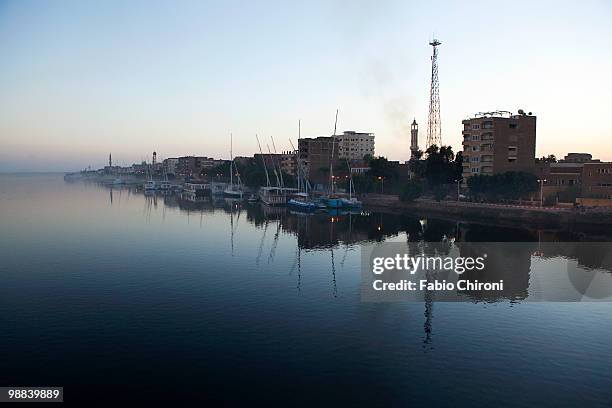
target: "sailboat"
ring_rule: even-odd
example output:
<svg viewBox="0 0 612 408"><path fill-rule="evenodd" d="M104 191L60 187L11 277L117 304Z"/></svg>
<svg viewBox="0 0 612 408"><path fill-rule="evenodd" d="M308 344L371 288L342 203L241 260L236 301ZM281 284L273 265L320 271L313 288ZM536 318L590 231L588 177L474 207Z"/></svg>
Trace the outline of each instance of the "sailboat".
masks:
<svg viewBox="0 0 612 408"><path fill-rule="evenodd" d="M299 147L299 143L298 141L297 160L297 175L298 193L293 194L292 198L288 200L288 205L297 210L310 212L316 210L316 205L309 197L308 191L309 189L309 183L302 168L301 168ZM301 128L300 123L298 123L299 129L298 139L301 137ZM295 152L295 148L290 140L291 145Z"/></svg>
<svg viewBox="0 0 612 408"><path fill-rule="evenodd" d="M230 167L230 183L228 187L224 191L224 196L229 198L242 199L243 197L243 193L240 180L240 177L235 164L233 153L233 136L231 133L230 138L230 154L231 158ZM233 174L236 169L236 174L238 178L238 184L234 184L233 179Z"/></svg>
<svg viewBox="0 0 612 408"><path fill-rule="evenodd" d="M151 192L158 189L158 185L157 184L153 179L153 174L152 170L149 165L148 167L147 165L147 170L149 179L145 182L144 187L145 192Z"/></svg>
<svg viewBox="0 0 612 408"><path fill-rule="evenodd" d="M332 138L332 146L330 160L330 172L329 193L327 197L321 197L321 202L327 208L335 209L342 208L343 204L342 199L337 196L334 191L333 159L334 159L335 148L336 140L337 120L338 116L338 111L337 109L335 119L334 132Z"/></svg>
<svg viewBox="0 0 612 408"><path fill-rule="evenodd" d="M256 137L262 159L263 164L266 177L266 186L259 189L259 197L263 203L269 206L282 206L287 204L286 197L281 185L271 153L268 145L269 154L277 181L277 186L271 186L269 174L267 168L265 157L261 148L258 136L256 134Z"/></svg>
<svg viewBox="0 0 612 408"><path fill-rule="evenodd" d="M164 180L160 183L160 187L162 191L167 192L172 188L171 184L168 180L167 171L166 173L165 165L164 167Z"/></svg>
<svg viewBox="0 0 612 408"><path fill-rule="evenodd" d="M362 207L362 202L355 197L353 197L354 191L354 185L352 177L352 172L349 164L348 168L349 170L349 198L341 198L343 208L351 208L353 209ZM348 165L348 159L347 162Z"/></svg>

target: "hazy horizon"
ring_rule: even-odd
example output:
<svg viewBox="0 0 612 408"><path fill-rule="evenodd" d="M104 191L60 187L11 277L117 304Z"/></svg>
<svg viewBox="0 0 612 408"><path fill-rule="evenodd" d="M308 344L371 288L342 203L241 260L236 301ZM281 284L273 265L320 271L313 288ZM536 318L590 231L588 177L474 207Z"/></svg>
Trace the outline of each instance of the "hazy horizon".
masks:
<svg viewBox="0 0 612 408"><path fill-rule="evenodd" d="M429 93L431 37L440 39L439 67L443 144L461 149L461 120L483 111L525 109L538 117L536 154L562 157L569 152L587 152L602 160L612 161L612 124L606 120L612 87L612 56L606 52L612 44L612 4L606 0L517 2L492 6L486 1L439 1L434 9L425 1L341 2L313 1L306 4L180 1L131 2L25 1L0 1L0 172L69 171L106 165L110 152L116 164L127 165L149 159L155 150L160 160L185 154L229 158L229 133L233 133L235 155L249 156L258 151L255 135L268 142L273 135L278 150L290 150L289 137L296 144L300 118L303 138L332 134L335 110L339 108L338 131L352 130L376 133L376 154L400 161L409 160L409 126L414 117L420 125L420 147L425 145Z"/></svg>

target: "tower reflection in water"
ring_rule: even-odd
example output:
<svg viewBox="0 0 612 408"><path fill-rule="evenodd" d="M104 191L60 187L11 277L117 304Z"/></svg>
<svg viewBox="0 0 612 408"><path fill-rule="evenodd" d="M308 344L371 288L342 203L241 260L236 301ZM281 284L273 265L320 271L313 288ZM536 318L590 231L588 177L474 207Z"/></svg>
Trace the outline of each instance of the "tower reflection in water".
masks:
<svg viewBox="0 0 612 408"><path fill-rule="evenodd" d="M462 279L485 281L504 281L504 288L500 291L466 291L461 294L474 302L494 302L501 301L520 302L529 296L532 265L533 260L560 257L575 260L577 264L586 268L599 268L610 271L612 267L607 247L568 245L567 242L582 241L610 241L610 237L591 236L564 231L540 230L533 228L518 228L430 218L411 214L394 214L361 212L305 213L294 212L282 207L271 207L209 196L193 200L186 200L175 194L159 196L146 195L144 213L148 216L163 200L163 208L175 208L188 217L198 216L201 225L204 217L219 212L229 215L231 255L235 254L234 240L241 217L260 230L260 234L255 265L274 263L279 240L286 235L294 237L296 242L289 273L297 271L296 291L302 293L302 251L316 251L329 254L329 279L332 297L337 297L339 291L336 273L338 264L343 268L349 251L358 249L362 246L383 242L405 242L409 255L478 257L486 250L478 244L491 242L524 243L519 245L486 246L490 260L483 271L467 271L462 275ZM424 297L424 347L428 350L432 346L435 293L427 291ZM264 244L272 237L269 251L264 254ZM110 205L118 205L111 189L110 196ZM426 278L432 281L436 277L429 273ZM120 188L118 194L127 193ZM565 242L558 245L553 242Z"/></svg>

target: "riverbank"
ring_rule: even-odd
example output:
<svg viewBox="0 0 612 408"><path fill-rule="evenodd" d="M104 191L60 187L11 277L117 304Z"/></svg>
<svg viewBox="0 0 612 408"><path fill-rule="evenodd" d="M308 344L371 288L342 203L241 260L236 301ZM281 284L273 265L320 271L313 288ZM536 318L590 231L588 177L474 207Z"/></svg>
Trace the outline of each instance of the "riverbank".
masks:
<svg viewBox="0 0 612 408"><path fill-rule="evenodd" d="M572 208L537 207L495 204L451 201L444 201L438 202L434 200L418 199L412 202L403 202L395 195L370 194L361 198L365 208L372 211L398 213L415 213L460 221L484 221L508 225L527 225L548 228L560 228L574 231L579 230L590 231L612 228L612 211L605 209L588 209L580 210Z"/></svg>

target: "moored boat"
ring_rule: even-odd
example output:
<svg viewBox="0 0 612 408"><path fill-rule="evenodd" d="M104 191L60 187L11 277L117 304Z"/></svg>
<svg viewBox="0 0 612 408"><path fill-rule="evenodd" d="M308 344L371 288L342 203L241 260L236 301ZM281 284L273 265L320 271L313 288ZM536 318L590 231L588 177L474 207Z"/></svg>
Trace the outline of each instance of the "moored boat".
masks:
<svg viewBox="0 0 612 408"><path fill-rule="evenodd" d="M259 191L259 196L262 202L267 205L272 206L278 206L287 204L287 197L285 193L282 188L278 187L261 187Z"/></svg>
<svg viewBox="0 0 612 408"><path fill-rule="evenodd" d="M322 197L320 200L321 203L324 204L326 208L330 208L335 209L344 207L343 206L343 199L338 197Z"/></svg>
<svg viewBox="0 0 612 408"><path fill-rule="evenodd" d="M308 194L304 193L297 193L286 203L294 209L305 211L313 211L316 209L316 205L313 201L309 199Z"/></svg>
<svg viewBox="0 0 612 408"><path fill-rule="evenodd" d="M144 190L147 191L153 191L158 189L158 185L157 184L154 180L148 180L148 181L144 183Z"/></svg>

